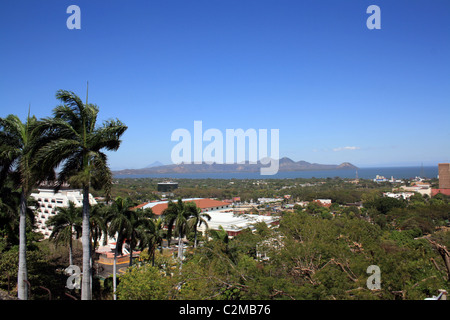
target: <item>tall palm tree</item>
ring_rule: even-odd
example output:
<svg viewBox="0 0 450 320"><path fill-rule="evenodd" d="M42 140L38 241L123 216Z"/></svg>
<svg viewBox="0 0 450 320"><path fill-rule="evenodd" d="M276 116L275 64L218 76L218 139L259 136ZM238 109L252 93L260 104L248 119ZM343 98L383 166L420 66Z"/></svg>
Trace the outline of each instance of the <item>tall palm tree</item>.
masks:
<svg viewBox="0 0 450 320"><path fill-rule="evenodd" d="M2 182L8 175L14 183L14 185L20 192L19 217L19 255L18 278L18 298L23 300L28 299L28 289L26 282L28 279L28 273L26 259L26 227L27 199L30 195L33 187L41 181L51 177L51 173L46 176L46 171L32 165L31 156L33 148L38 149L40 138L33 128L37 120L34 116L32 117L28 114L27 120L23 123L17 115L9 115L5 118L0 118L0 177Z"/></svg>
<svg viewBox="0 0 450 320"><path fill-rule="evenodd" d="M155 266L155 257L156 249L159 245L162 254L162 244L164 237L164 232L163 228L164 224L161 217L155 218L151 208L143 210L141 209L136 212L142 215L146 221L146 222L139 226L140 232L140 237L141 243L143 248L147 246L149 255L152 259L152 265Z"/></svg>
<svg viewBox="0 0 450 320"><path fill-rule="evenodd" d="M69 201L68 207L59 207L56 215L50 217L46 222L47 226L53 227L50 239L56 241L56 244L60 243L69 244L69 265L73 265L73 247L72 243L73 237L78 238L81 232L82 212L80 207L77 208L73 202Z"/></svg>
<svg viewBox="0 0 450 320"><path fill-rule="evenodd" d="M168 227L168 239L170 240L172 233L173 228L178 239L178 257L180 264L180 269L181 269L183 257L183 238L187 233L189 229L188 221L191 216L197 214L197 208L194 202L184 202L180 199L176 202L169 201L168 206L163 212L163 220L167 223Z"/></svg>
<svg viewBox="0 0 450 320"><path fill-rule="evenodd" d="M99 189L104 189L107 194L110 190L112 175L107 163L107 157L103 150L116 151L121 143L120 138L127 128L120 120L107 120L101 126L97 126L97 117L99 109L96 105L85 103L74 93L66 90L58 90L55 97L63 103L53 109L53 118L43 118L36 127L36 131L41 135L46 143L35 155L35 162L37 166L44 168L60 168L57 181L57 187L67 181L73 186L80 187L83 191L82 241L83 245L83 259L82 300L91 300L92 296L90 279L91 272L90 261L91 257L89 196L90 188Z"/></svg>
<svg viewBox="0 0 450 320"><path fill-rule="evenodd" d="M154 225L153 232L148 243L149 252L151 257L152 257L152 266L155 266L155 259L156 249L159 245L160 249L160 253L162 254L163 252L162 243L164 239L163 221L161 217L160 217L155 221L153 221Z"/></svg>
<svg viewBox="0 0 450 320"><path fill-rule="evenodd" d="M140 210L138 211L132 210L128 217L130 221L130 229L128 230L127 237L130 248L130 253L129 266L133 265L132 264L132 255L134 250L138 244L145 244L148 236L149 231L156 230L155 225L152 219L153 215L152 211L148 210Z"/></svg>
<svg viewBox="0 0 450 320"><path fill-rule="evenodd" d="M197 246L197 235L198 231L197 228L201 226L203 223L208 229L208 223L206 222L211 220L211 216L210 215L206 213L202 213L201 209L197 207L197 209L192 215L190 219L188 220L189 228L194 230L194 248L198 247Z"/></svg>
<svg viewBox="0 0 450 320"><path fill-rule="evenodd" d="M106 220L108 212L104 206L100 204L95 204L97 205L92 206L90 210L90 221L91 241L93 245L92 247L95 251L99 245L99 241L103 238L102 246L107 244L107 229Z"/></svg>
<svg viewBox="0 0 450 320"><path fill-rule="evenodd" d="M117 262L117 256L122 253L123 244L129 233L132 227L131 222L129 217L134 213L130 208L131 208L133 204L130 199L127 198L117 197L108 209L109 213L107 217L108 229L108 236L116 238L116 243L114 252L113 273L113 288L114 300L116 300L116 288L117 280L116 276Z"/></svg>

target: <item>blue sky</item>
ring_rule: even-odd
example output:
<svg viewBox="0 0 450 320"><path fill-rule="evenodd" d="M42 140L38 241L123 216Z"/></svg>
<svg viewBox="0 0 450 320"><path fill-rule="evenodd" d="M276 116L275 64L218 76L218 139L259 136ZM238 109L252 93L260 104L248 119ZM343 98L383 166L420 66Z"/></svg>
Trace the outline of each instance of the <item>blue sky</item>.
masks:
<svg viewBox="0 0 450 320"><path fill-rule="evenodd" d="M155 161L170 163L171 150L177 144L169 139L174 129L183 128L193 131L194 120L202 120L203 128L232 129L280 129L280 155L297 160L330 164L348 161L358 166L429 165L450 161L450 2L446 0L419 1L349 0L316 1L284 0L231 0L65 1L61 0L17 1L2 1L0 16L0 117L13 113L25 118L30 103L32 113L39 117L49 116L58 102L54 96L58 89L72 90L84 99L89 80L89 101L100 106L100 120L118 118L129 126L119 151L108 154L111 168L142 168ZM81 8L81 30L68 30L66 8L74 3ZM368 30L366 8L373 3L381 8L381 30Z"/></svg>

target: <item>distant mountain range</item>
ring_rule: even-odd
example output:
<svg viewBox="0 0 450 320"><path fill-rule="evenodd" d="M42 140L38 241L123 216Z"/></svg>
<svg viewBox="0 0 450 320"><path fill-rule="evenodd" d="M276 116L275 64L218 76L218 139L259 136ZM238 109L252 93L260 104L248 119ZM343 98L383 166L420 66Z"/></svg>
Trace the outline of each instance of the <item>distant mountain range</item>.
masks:
<svg viewBox="0 0 450 320"><path fill-rule="evenodd" d="M200 164L179 164L163 165L159 162L156 162L142 169L126 169L112 172L117 176L118 174L122 175L166 173L223 173L246 172L255 172L259 171L261 167L268 167L270 165L263 165L259 160L257 164L251 164L247 163L243 164L208 164L204 163ZM279 172L288 171L311 171L328 170L351 169L359 169L349 162L345 162L338 165L330 164L323 164L311 163L304 161L298 161L296 162L289 158L284 157L279 160Z"/></svg>

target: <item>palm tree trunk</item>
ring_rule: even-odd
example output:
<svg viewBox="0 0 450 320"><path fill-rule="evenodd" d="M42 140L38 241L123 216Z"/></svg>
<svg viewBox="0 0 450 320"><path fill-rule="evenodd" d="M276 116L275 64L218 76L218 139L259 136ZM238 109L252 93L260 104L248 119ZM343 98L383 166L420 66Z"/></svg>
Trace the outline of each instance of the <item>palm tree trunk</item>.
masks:
<svg viewBox="0 0 450 320"><path fill-rule="evenodd" d="M22 300L28 300L28 287L25 281L28 281L27 272L26 249L26 199L25 192L26 191L22 190L20 204L19 232L19 255L18 278L18 298Z"/></svg>
<svg viewBox="0 0 450 320"><path fill-rule="evenodd" d="M152 264L153 268L155 266L155 262L156 248L155 246L152 246L153 250L152 248Z"/></svg>
<svg viewBox="0 0 450 320"><path fill-rule="evenodd" d="M117 267L118 243L116 240L116 247L114 253L113 270L113 299L116 300L117 300L116 292L117 282L117 275L116 277Z"/></svg>
<svg viewBox="0 0 450 320"><path fill-rule="evenodd" d="M72 237L69 240L69 266L73 265L73 252Z"/></svg>
<svg viewBox="0 0 450 320"><path fill-rule="evenodd" d="M132 240L130 240L130 252L129 263L129 267L133 266L132 265L132 259L133 249Z"/></svg>
<svg viewBox="0 0 450 320"><path fill-rule="evenodd" d="M194 236L195 234L194 239L194 248L198 247L197 246L197 225L195 225L194 228Z"/></svg>
<svg viewBox="0 0 450 320"><path fill-rule="evenodd" d="M83 272L81 294L81 300L91 300L92 298L91 286L90 282L91 278L91 272L90 261L91 257L90 250L90 234L89 211L89 186L85 186L83 189L83 206L82 229L82 235L83 257Z"/></svg>
<svg viewBox="0 0 450 320"><path fill-rule="evenodd" d="M181 229L179 233L178 248L178 256L180 263L180 270L182 266L183 256L183 245Z"/></svg>

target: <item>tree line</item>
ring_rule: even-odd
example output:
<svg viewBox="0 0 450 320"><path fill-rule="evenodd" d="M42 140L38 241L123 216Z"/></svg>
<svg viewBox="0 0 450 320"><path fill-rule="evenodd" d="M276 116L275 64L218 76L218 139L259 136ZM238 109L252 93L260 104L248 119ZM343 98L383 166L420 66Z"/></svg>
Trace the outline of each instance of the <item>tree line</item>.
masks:
<svg viewBox="0 0 450 320"><path fill-rule="evenodd" d="M44 181L54 181L56 190L64 183L68 183L73 187L82 189L83 197L81 230L83 247L83 272L81 293L84 300L92 299L91 282L91 273L90 214L89 195L90 189L104 189L108 195L110 190L112 175L107 163L106 151L116 151L121 145L121 137L127 129L126 125L117 119L104 121L101 125L96 122L100 107L88 102L88 95L85 103L72 91L58 90L55 97L61 103L53 109L52 116L39 119L29 114L23 123L18 116L12 114L0 119L0 170L1 210L3 222L7 225L6 232L14 229L14 219L7 219L18 215L19 225L19 256L17 280L18 299L27 299L29 295L27 261L27 223L28 199L33 189Z"/></svg>

